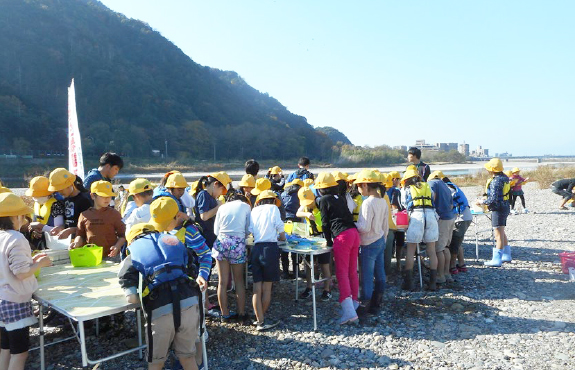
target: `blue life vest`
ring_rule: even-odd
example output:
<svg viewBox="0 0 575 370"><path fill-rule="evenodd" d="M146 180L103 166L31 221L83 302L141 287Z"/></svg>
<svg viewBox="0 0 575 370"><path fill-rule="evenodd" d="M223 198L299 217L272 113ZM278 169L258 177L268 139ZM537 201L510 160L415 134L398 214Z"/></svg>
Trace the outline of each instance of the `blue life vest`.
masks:
<svg viewBox="0 0 575 370"><path fill-rule="evenodd" d="M180 211L186 213L186 210L181 201L169 192L166 188L162 186L157 186L153 191L153 200L158 199L156 198L167 196L165 197L170 197L175 200L178 205Z"/></svg>
<svg viewBox="0 0 575 370"><path fill-rule="evenodd" d="M453 183L451 182L446 182L446 185L455 191L452 192L453 204L453 205L456 210L458 214L462 214L465 209L469 207L468 199L466 197L463 191Z"/></svg>
<svg viewBox="0 0 575 370"><path fill-rule="evenodd" d="M188 263L188 254L186 246L181 243L177 237L173 235L155 232L143 236L133 241L128 247L132 261L132 265L143 275L145 284L149 291L164 283L170 282L182 277L187 277L186 272L186 267Z"/></svg>

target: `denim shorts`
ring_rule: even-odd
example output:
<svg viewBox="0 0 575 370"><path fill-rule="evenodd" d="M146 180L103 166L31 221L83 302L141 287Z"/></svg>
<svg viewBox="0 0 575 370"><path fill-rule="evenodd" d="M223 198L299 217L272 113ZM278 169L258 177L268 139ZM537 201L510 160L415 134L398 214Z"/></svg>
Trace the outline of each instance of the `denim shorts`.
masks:
<svg viewBox="0 0 575 370"><path fill-rule="evenodd" d="M492 217L492 227L501 227L506 226L506 221L509 214L509 211L492 211L491 215Z"/></svg>
<svg viewBox="0 0 575 370"><path fill-rule="evenodd" d="M254 283L261 282L275 282L280 280L280 251L277 242L264 242L260 243L256 243L252 249L251 258L251 264L253 281Z"/></svg>

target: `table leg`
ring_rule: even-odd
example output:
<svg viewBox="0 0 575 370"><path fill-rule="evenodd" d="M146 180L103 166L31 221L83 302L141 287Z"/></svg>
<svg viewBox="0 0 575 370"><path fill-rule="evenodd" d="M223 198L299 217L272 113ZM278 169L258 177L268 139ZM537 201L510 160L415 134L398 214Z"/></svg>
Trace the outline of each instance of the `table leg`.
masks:
<svg viewBox="0 0 575 370"><path fill-rule="evenodd" d="M300 265L296 266L295 276L296 284L296 296L295 300L297 301L299 296L299 266ZM297 254L297 255L299 259L299 254ZM304 262L304 266L305 268L305 264Z"/></svg>
<svg viewBox="0 0 575 370"><path fill-rule="evenodd" d="M479 253L478 234L478 217L479 216L475 215L472 217L474 218L473 223L474 221L475 235L476 253L476 257L475 261L477 262L479 259Z"/></svg>
<svg viewBox="0 0 575 370"><path fill-rule="evenodd" d="M316 282L315 277L314 262L313 258L314 258L313 254L310 254L310 265L312 289L313 314L314 327L314 331L317 331L317 326L316 307L315 284Z"/></svg>
<svg viewBox="0 0 575 370"><path fill-rule="evenodd" d="M39 305L39 336L40 336L39 340L40 358L41 370L45 370L45 363L44 342L44 332L43 311L43 306L40 302Z"/></svg>
<svg viewBox="0 0 575 370"><path fill-rule="evenodd" d="M84 327L84 322L82 321L78 321L79 332L80 338L81 353L82 359L82 366L87 368L88 364L88 360L86 348L85 332Z"/></svg>
<svg viewBox="0 0 575 370"><path fill-rule="evenodd" d="M202 356L203 368L204 370L208 370L208 361L206 344L205 337L206 334L205 329L206 331L205 324L205 311L204 314L200 319L201 321L201 325L204 331L204 332L201 338L202 346ZM202 292L203 297L202 302L204 301L205 297L205 292Z"/></svg>
<svg viewBox="0 0 575 370"><path fill-rule="evenodd" d="M140 309L136 308L137 329L138 341L138 346L141 347L142 345L142 338L141 327L142 329L141 322L141 313ZM139 351L139 359L142 360L143 356L143 352L141 348Z"/></svg>

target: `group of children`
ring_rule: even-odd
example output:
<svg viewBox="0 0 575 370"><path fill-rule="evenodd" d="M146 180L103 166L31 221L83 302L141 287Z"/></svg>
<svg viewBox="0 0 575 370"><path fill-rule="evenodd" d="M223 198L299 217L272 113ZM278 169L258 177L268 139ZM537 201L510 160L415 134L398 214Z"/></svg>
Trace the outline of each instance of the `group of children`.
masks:
<svg viewBox="0 0 575 370"><path fill-rule="evenodd" d="M305 223L308 236L323 236L331 250L317 257L325 281L322 300L332 299L331 266L334 261L341 308L338 324L354 322L363 314L377 314L381 307L393 246L407 244L402 289L413 290L412 270L417 246L425 242L430 272L427 288L432 291L453 281L452 275L467 271L463 257L463 237L471 221L470 204L462 191L439 171L431 172L417 148L411 148L408 158L412 163L401 177L399 172L384 173L367 169L353 175L337 172L322 172L316 178L309 170L310 160L303 156L298 163L298 169L286 178L278 166L270 168L265 177L258 178L259 164L253 160L246 162L246 173L235 188L226 172L211 173L190 184L179 171L169 171L156 187L148 180L139 178L131 182L122 197L114 193L111 182L124 165L121 158L112 152L104 154L97 169L91 170L84 182L64 168L55 169L48 177L33 178L26 194L35 200L34 209L28 208L19 196L0 186L0 262L7 267L0 272L0 321L2 344L0 363L26 361L28 326L34 321L29 300L37 285L34 273L39 267L49 266L51 262L44 254L31 255L29 242L18 231L27 231L32 245L40 246L44 232L71 240L70 249L92 244L103 246L105 258L123 262L118 276L129 302L142 301L147 321L148 361L151 369L162 368L171 343L184 369L196 369L200 361L194 360L201 310L211 308L209 301L202 302L200 293L208 287L213 263L218 271L217 294L221 321L248 323L244 271L248 262L254 282L252 300L256 330L263 331L276 327L280 321L268 319L273 283L293 276L289 272L289 254L281 252L278 242L286 240L285 223ZM489 266L498 266L512 259L504 228L509 209L510 185L500 160L491 160L486 167L494 176L487 185L485 203L492 212L497 241ZM231 276L235 286L236 312L229 309L228 292ZM410 214L407 228L396 225L394 215L402 210ZM306 269L308 287L302 294L302 299L311 296L311 275ZM291 259L293 273L301 264L294 253ZM26 226L25 215L34 215Z"/></svg>

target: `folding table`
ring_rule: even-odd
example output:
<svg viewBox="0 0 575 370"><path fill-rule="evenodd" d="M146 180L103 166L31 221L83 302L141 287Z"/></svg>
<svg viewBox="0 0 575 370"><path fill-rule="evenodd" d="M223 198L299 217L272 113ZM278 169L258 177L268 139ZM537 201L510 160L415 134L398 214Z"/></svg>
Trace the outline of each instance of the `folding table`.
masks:
<svg viewBox="0 0 575 370"><path fill-rule="evenodd" d="M473 217L473 221L475 234L476 256L476 261L480 260L479 259L479 234L487 232L491 232L491 239L495 247L495 240L492 226L488 229L479 229L480 217L484 217L489 220L491 226L491 213L489 212L485 212L471 209L471 213Z"/></svg>

